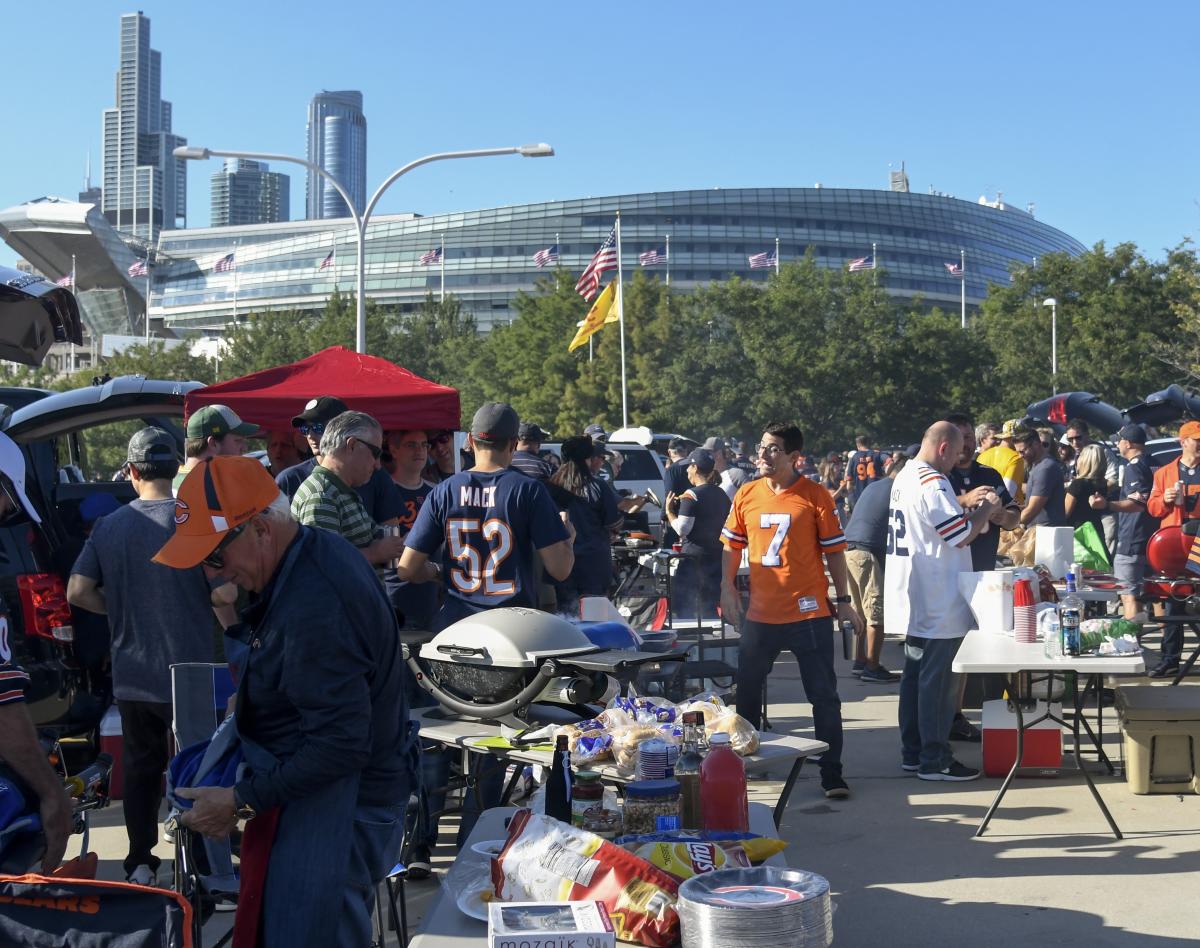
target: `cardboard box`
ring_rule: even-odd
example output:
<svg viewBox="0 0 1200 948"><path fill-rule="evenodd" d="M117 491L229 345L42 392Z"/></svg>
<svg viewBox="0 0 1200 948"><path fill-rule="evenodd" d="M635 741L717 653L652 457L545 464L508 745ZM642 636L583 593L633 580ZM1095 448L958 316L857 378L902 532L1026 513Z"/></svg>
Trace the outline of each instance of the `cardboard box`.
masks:
<svg viewBox="0 0 1200 948"><path fill-rule="evenodd" d="M613 924L603 903L592 901L573 902L489 902L489 948L575 948L585 945L589 948L615 948L615 934Z"/></svg>
<svg viewBox="0 0 1200 948"><path fill-rule="evenodd" d="M1011 770L1017 752L1017 725L1015 712L1009 711L1006 700L992 700L983 703L983 771L988 777L1004 777ZM1058 723L1046 720L1026 730L1024 738L1024 750L1021 767L1029 768L1059 768L1062 763L1062 730ZM1042 716L1046 710L1046 702L1038 701L1034 710L1022 712L1026 721ZM1051 710L1058 718L1062 716L1061 704L1051 704Z"/></svg>

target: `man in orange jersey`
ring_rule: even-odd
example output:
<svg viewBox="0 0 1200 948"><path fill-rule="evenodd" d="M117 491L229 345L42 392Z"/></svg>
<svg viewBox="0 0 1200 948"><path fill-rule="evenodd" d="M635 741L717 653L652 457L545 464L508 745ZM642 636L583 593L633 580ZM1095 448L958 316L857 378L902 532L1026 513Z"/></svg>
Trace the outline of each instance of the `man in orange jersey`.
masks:
<svg viewBox="0 0 1200 948"><path fill-rule="evenodd" d="M755 454L759 478L743 486L736 495L722 534L724 552L721 597L723 618L742 629L737 684L737 712L759 728L765 682L779 653L788 648L797 659L805 693L812 706L815 737L830 747L820 760L823 790L829 799L845 799L850 792L842 776L843 727L834 666L834 627L825 569L826 563L836 591L836 616L852 623L857 634L863 634L862 619L851 604L844 553L846 545L829 491L796 473L796 464L803 447L803 435L796 425L773 423L766 428ZM751 598L744 613L735 582L743 550L748 550Z"/></svg>

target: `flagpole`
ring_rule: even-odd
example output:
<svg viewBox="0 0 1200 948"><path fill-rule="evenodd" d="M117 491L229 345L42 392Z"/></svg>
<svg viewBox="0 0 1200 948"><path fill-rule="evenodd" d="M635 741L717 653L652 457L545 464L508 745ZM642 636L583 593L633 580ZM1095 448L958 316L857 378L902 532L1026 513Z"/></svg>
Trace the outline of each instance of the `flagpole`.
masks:
<svg viewBox="0 0 1200 948"><path fill-rule="evenodd" d="M153 247L153 168L149 174L149 192L150 196L148 210L148 245L150 249L147 254L146 290L145 309L145 345L149 347L150 333L150 269L148 261ZM136 210L135 212L135 229L136 227Z"/></svg>
<svg viewBox="0 0 1200 948"><path fill-rule="evenodd" d="M559 233L556 231L554 246L557 258L554 262L556 267L560 265L562 250L559 240Z"/></svg>
<svg viewBox="0 0 1200 948"><path fill-rule="evenodd" d="M878 274L878 263L877 246L874 241L872 244L872 262L873 282L876 286L878 282L877 272Z"/></svg>
<svg viewBox="0 0 1200 948"><path fill-rule="evenodd" d="M967 325L966 318L965 289L965 249L960 249L960 273L961 295L961 327L964 331Z"/></svg>
<svg viewBox="0 0 1200 948"><path fill-rule="evenodd" d="M445 296L445 269L444 265L445 261L444 246L444 234L440 236L440 250L439 254L440 270L440 302L444 302Z"/></svg>
<svg viewBox="0 0 1200 948"><path fill-rule="evenodd" d="M780 262L779 258L780 248L780 242L778 236L775 239L775 271L777 275L779 274Z"/></svg>
<svg viewBox="0 0 1200 948"><path fill-rule="evenodd" d="M618 317L620 337L621 359L622 427L628 427L627 382L626 371L625 336L623 298L623 270L622 263L620 213L618 209L615 224L618 278L616 300L618 308Z"/></svg>
<svg viewBox="0 0 1200 948"><path fill-rule="evenodd" d="M666 275L666 286L670 287L670 235L668 234L665 238Z"/></svg>
<svg viewBox="0 0 1200 948"><path fill-rule="evenodd" d="M71 290L74 295L78 293L76 281L76 255L72 253L71 284ZM76 368L76 348L73 340L70 345L70 370L73 374ZM90 180L90 152L89 155L89 172L88 176Z"/></svg>
<svg viewBox="0 0 1200 948"><path fill-rule="evenodd" d="M233 318L235 325L238 317L238 300L239 274L237 264L236 255L238 247L238 241L235 240L235 245L233 255L233 271L235 275L234 280L233 309Z"/></svg>

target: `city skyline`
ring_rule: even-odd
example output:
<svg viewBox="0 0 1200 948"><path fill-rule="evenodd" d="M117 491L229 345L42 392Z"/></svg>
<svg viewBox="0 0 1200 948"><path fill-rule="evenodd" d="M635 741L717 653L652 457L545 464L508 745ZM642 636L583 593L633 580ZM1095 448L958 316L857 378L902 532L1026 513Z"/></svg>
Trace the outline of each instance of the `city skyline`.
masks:
<svg viewBox="0 0 1200 948"><path fill-rule="evenodd" d="M1086 243L1132 241L1154 258L1195 230L1200 217L1192 162L1198 131L1179 119L1176 95L1187 77L1186 25L1200 18L1191 6L1175 6L1178 28L1164 35L1148 20L1115 27L1110 17L1079 18L1055 8L1017 2L998 23L986 11L931 4L906 23L882 2L861 4L852 20L830 10L766 3L752 19L704 2L685 20L668 11L620 4L604 67L561 39L588 26L582 11L520 15L484 8L451 25L431 10L349 1L338 18L321 17L321 6L302 0L288 18L218 0L204 16L176 5L146 5L176 121L194 144L305 156L304 118L307 101L321 88L362 90L372 119L368 188L404 162L433 151L545 140L559 153L551 162L457 162L422 169L387 194L378 212L432 214L537 201L642 191L770 185L887 189L888 172L905 160L914 193L933 189L969 200L1002 198ZM7 207L47 194L72 197L80 190L86 154L101 154L97 112L111 106L114 36L123 7L101 0L73 6L71 31L59 30L51 9L28 10L29 32L53 36L57 54L71 67L50 71L29 43L9 54L13 73L38 77L21 101L24 109L54 118L55 148L12 150L0 180L0 205ZM189 225L204 226L212 164L198 164L188 185ZM1102 84L1086 79L1100 58L1115 64ZM299 173L291 176L294 215L304 203ZM443 36L448 44L399 42L397 36ZM1171 148L1147 147L1170 127Z"/></svg>
<svg viewBox="0 0 1200 948"><path fill-rule="evenodd" d="M306 127L307 159L333 176L349 195L356 211L361 213L366 203L367 177L367 124L363 107L363 94L355 90L332 91L322 90L310 99ZM332 219L351 216L344 200L323 176L307 168L305 220Z"/></svg>

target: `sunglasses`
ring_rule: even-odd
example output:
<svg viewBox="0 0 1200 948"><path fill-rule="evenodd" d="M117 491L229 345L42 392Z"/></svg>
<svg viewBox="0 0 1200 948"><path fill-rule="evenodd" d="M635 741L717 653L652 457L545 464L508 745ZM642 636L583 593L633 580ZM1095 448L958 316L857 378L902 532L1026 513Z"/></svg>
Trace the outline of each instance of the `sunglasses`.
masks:
<svg viewBox="0 0 1200 948"><path fill-rule="evenodd" d="M1069 443L1073 443L1085 440L1085 436L1073 436L1071 437L1067 437L1066 439Z"/></svg>
<svg viewBox="0 0 1200 948"><path fill-rule="evenodd" d="M438 436L429 442L432 445L443 445L447 443L451 440L451 435L447 433Z"/></svg>
<svg viewBox="0 0 1200 948"><path fill-rule="evenodd" d="M319 436L325 431L325 423L306 423L298 426L297 429L305 438L311 434Z"/></svg>
<svg viewBox="0 0 1200 948"><path fill-rule="evenodd" d="M377 461L381 458L383 451L382 447L373 444L364 440L354 439L359 443L368 448L372 455L373 459Z"/></svg>
<svg viewBox="0 0 1200 948"><path fill-rule="evenodd" d="M209 555L202 560L202 564L216 570L223 569L225 564L223 554L224 549L245 530L250 521L246 521L230 530Z"/></svg>

